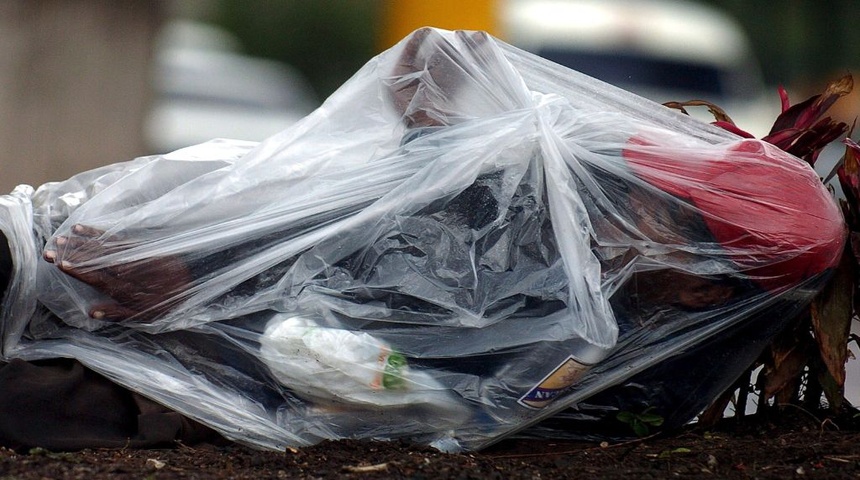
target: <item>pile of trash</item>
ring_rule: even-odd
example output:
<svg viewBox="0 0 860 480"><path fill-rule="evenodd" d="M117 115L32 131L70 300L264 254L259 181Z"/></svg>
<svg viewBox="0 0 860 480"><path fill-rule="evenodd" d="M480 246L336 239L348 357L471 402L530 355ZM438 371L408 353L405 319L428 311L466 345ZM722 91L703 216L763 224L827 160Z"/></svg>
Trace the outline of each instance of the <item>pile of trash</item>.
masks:
<svg viewBox="0 0 860 480"><path fill-rule="evenodd" d="M11 240L15 269L1 312L4 358L73 357L112 380L251 446L276 449L341 438L407 439L450 451L481 448L523 429L538 435L614 435L617 411L654 411L670 426L687 422L736 378L818 290L843 251L845 230L840 212L809 166L767 143L739 137L517 49L483 33L421 29L367 63L317 110L281 133L259 143L221 139L169 153L104 167L35 189L25 186L0 199L0 228Z"/></svg>

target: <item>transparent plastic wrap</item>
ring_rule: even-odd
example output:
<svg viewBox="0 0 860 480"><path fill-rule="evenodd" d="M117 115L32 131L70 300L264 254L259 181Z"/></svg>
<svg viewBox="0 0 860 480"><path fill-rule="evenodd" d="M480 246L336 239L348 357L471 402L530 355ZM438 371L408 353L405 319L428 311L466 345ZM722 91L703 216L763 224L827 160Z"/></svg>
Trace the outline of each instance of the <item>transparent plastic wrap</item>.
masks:
<svg viewBox="0 0 860 480"><path fill-rule="evenodd" d="M538 422L765 315L779 315L807 302L843 250L844 229L840 213L814 172L797 159L760 142L740 138L514 48L482 33L421 29L369 62L310 116L260 144L221 140L95 170L33 191L23 187L0 202L0 228L9 239L15 268L3 305L3 355L7 358L73 357L111 379L248 445L277 449L339 438L409 439L447 450L477 449Z"/></svg>

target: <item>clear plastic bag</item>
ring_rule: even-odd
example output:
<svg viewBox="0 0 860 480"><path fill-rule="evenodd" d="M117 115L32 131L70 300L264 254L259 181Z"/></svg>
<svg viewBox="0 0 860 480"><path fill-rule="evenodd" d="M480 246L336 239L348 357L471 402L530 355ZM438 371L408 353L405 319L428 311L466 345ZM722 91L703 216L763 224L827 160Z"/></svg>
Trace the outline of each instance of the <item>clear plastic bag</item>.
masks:
<svg viewBox="0 0 860 480"><path fill-rule="evenodd" d="M366 64L313 114L262 143L221 140L95 170L35 190L23 187L0 199L0 228L9 238L16 268L2 308L4 358L73 357L111 379L249 445L278 449L333 438L406 438L448 450L477 449L549 417L682 353L736 329L766 310L777 316L807 302L843 250L844 229L839 211L813 171L792 156L754 140L745 140L521 51L481 33L421 29Z"/></svg>

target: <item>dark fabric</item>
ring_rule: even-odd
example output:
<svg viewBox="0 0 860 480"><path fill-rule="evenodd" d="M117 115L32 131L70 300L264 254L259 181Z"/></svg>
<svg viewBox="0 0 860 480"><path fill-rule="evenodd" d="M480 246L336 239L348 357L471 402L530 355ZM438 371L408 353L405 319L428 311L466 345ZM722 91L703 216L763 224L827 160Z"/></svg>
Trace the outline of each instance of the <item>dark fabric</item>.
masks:
<svg viewBox="0 0 860 480"><path fill-rule="evenodd" d="M12 257L7 238L1 231L0 233L0 299L4 296L12 275L13 267Z"/></svg>
<svg viewBox="0 0 860 480"><path fill-rule="evenodd" d="M146 448L171 446L177 443L192 444L203 442L222 443L224 439L211 429L135 394L121 387L70 359L55 359L30 363L15 359L0 366L0 445L15 449L42 447L51 450L76 450L86 448L115 447Z"/></svg>

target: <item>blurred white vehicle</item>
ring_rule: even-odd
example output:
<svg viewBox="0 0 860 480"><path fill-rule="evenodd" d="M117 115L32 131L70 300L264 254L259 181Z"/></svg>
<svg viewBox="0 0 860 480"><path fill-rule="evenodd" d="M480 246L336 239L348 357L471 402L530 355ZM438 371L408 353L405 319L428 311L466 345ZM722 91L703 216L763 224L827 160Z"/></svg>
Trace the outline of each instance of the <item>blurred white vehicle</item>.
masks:
<svg viewBox="0 0 860 480"><path fill-rule="evenodd" d="M765 89L760 69L746 35L734 20L717 10L690 1L654 0L504 0L499 11L501 27L506 41L538 55L605 81L660 103L696 99L706 100L721 106L740 127L757 136L766 135L779 110L779 99L775 89ZM698 108L689 113L706 121L714 120L706 109Z"/></svg>
<svg viewBox="0 0 860 480"><path fill-rule="evenodd" d="M283 130L313 110L319 104L306 79L297 71L282 63L248 56L238 52L238 41L230 34L216 27L184 21L169 23L164 30L158 44L153 84L155 97L152 109L145 125L145 137L151 153L162 153L216 138L228 138L257 141Z"/></svg>

